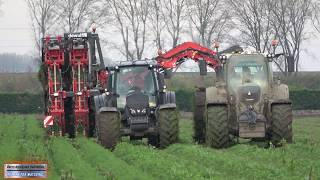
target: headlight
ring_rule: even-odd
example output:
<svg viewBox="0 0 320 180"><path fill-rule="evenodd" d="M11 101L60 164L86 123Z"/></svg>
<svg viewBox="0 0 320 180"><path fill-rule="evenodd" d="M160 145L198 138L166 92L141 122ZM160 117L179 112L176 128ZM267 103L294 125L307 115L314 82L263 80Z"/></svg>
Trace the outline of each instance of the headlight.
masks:
<svg viewBox="0 0 320 180"><path fill-rule="evenodd" d="M138 116L141 115L146 115L147 111L147 109L145 108L143 109L129 109L131 115L135 116L138 115Z"/></svg>
<svg viewBox="0 0 320 180"><path fill-rule="evenodd" d="M130 113L133 115L136 115L136 111L134 109L130 109Z"/></svg>

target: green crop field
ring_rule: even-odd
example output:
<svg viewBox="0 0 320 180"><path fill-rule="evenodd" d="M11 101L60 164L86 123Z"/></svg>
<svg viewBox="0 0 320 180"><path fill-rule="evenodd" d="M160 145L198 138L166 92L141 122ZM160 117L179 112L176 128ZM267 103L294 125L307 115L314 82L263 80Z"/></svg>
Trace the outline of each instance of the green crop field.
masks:
<svg viewBox="0 0 320 180"><path fill-rule="evenodd" d="M89 139L81 137L72 140L67 138L55 137L47 138L39 121L32 115L0 115L0 163L11 161L27 161L40 160L49 162L49 179L140 179L262 179L320 179L320 118L301 118L294 121L294 143L280 148L269 147L265 148L258 144L243 140L238 144L227 149L217 150L192 143L192 121L185 119L180 121L180 141L164 150L159 150L147 145L145 141L129 142L125 137L113 152L108 151L95 142L95 139ZM4 168L0 168L0 175L2 172Z"/></svg>

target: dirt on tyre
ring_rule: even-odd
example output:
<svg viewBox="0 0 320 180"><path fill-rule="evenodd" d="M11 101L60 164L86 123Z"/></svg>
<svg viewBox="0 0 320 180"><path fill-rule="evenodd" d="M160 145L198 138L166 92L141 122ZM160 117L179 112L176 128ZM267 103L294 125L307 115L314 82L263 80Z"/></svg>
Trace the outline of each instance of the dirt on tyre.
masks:
<svg viewBox="0 0 320 180"><path fill-rule="evenodd" d="M216 105L218 106L210 106L207 108L207 112L206 133L206 144L211 147L216 148L225 148L229 146L230 142L229 131L228 126L228 122L227 107L222 105L220 106Z"/></svg>
<svg viewBox="0 0 320 180"><path fill-rule="evenodd" d="M206 98L206 93L205 88L200 88L195 92L194 97L194 113L193 117L194 123L194 135L193 137L195 142L200 143L200 144L205 142L205 109L206 101L205 96Z"/></svg>
<svg viewBox="0 0 320 180"><path fill-rule="evenodd" d="M157 148L159 147L159 135L149 135L148 138L148 144Z"/></svg>
<svg viewBox="0 0 320 180"><path fill-rule="evenodd" d="M159 130L159 147L161 148L165 148L174 143L177 142L178 138L179 128L178 114L176 110L177 109L161 109L159 112L159 120L158 124Z"/></svg>
<svg viewBox="0 0 320 180"><path fill-rule="evenodd" d="M118 113L116 112L102 112L97 115L97 134L99 142L106 148L112 150L113 150L120 139L120 118Z"/></svg>
<svg viewBox="0 0 320 180"><path fill-rule="evenodd" d="M89 107L89 118L88 137L94 137L95 133L96 133L95 130L96 127L95 122L96 122L95 117L95 109L94 104L93 97L90 97L88 101Z"/></svg>
<svg viewBox="0 0 320 180"><path fill-rule="evenodd" d="M272 118L271 131L271 142L275 145L280 145L281 141L284 140L288 143L292 143L293 132L292 131L292 109L291 104L277 104L272 106L272 115L271 120Z"/></svg>
<svg viewBox="0 0 320 180"><path fill-rule="evenodd" d="M194 109L194 113L193 117L194 123L194 135L193 137L195 142L200 143L204 143L205 141L205 131L204 133L205 127L205 119L204 115L205 111L205 107L203 106L195 106Z"/></svg>

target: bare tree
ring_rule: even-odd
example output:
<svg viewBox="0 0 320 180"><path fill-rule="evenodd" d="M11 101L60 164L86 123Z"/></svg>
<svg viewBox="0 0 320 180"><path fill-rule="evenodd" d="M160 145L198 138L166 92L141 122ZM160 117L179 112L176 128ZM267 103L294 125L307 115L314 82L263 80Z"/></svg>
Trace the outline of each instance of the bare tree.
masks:
<svg viewBox="0 0 320 180"><path fill-rule="evenodd" d="M49 0L51 1L43 0L26 0L27 4L28 4L30 16L34 33L34 37L37 49L38 49L38 57L42 56L41 55L41 38L43 38L48 32L50 27L52 33L55 25L56 27L56 20L58 16L56 13L55 9L57 1L58 0Z"/></svg>
<svg viewBox="0 0 320 180"><path fill-rule="evenodd" d="M319 1L315 1L313 4L313 24L316 30L316 31L320 33L320 3Z"/></svg>
<svg viewBox="0 0 320 180"><path fill-rule="evenodd" d="M149 16L149 22L151 27L150 28L153 33L154 37L154 41L156 45L157 48L161 50L163 47L163 42L164 44L162 37L163 32L166 22L165 24L165 19L163 13L162 14L163 2L160 0L152 0L151 9Z"/></svg>
<svg viewBox="0 0 320 180"><path fill-rule="evenodd" d="M280 1L274 0L273 9L272 7L273 17L272 26L273 26L275 33L278 39L279 39L280 45L287 57L285 64L284 62L284 67L281 67L282 71L287 71L289 65L294 66L296 72L298 72L301 52L301 45L308 37L306 30L306 25L309 24L312 18L312 0L284 0Z"/></svg>
<svg viewBox="0 0 320 180"><path fill-rule="evenodd" d="M254 47L257 51L262 52L270 51L271 45L271 39L274 38L271 24L272 18L271 14L273 6L272 5L272 0L245 0L241 1L233 0L227 0L228 5L232 8L232 12L237 23L237 27L241 33L241 41L245 44Z"/></svg>
<svg viewBox="0 0 320 180"><path fill-rule="evenodd" d="M178 44L184 24L183 24L186 19L187 15L186 12L186 0L164 0L162 1L163 7L162 12L165 19L165 25L166 29L170 36L172 41L172 47L174 47Z"/></svg>
<svg viewBox="0 0 320 180"><path fill-rule="evenodd" d="M125 46L125 51L123 51L123 48L119 48L122 54L126 55L127 60L135 60L133 59L141 60L144 52L146 42L146 38L147 22L149 14L150 6L150 0L122 0L124 1L111 0L110 5L112 8L113 15L115 16L116 20L115 26L119 30L122 37L124 48ZM133 46L133 48L130 47Z"/></svg>
<svg viewBox="0 0 320 180"><path fill-rule="evenodd" d="M224 34L230 30L230 25L229 23L231 18L230 17L224 6L224 2L221 0L188 0L188 12L191 22L190 27L190 32L193 38L194 36L193 32L196 32L197 41L201 44L205 46L209 47L214 39L220 39Z"/></svg>
<svg viewBox="0 0 320 180"><path fill-rule="evenodd" d="M100 9L100 7L107 7L102 5L104 4L99 0L61 0L59 1L58 2L58 9L60 17L59 22L63 22L61 24L63 29L68 32L72 32L79 31L81 27L82 28L87 29L92 23L96 22L102 18L103 17L104 17L107 10L103 9Z"/></svg>

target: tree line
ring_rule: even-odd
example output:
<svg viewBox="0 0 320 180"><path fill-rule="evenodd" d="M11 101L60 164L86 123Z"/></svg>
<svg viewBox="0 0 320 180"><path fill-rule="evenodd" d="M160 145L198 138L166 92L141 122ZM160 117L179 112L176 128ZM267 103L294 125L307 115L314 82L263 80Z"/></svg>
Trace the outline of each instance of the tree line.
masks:
<svg viewBox="0 0 320 180"><path fill-rule="evenodd" d="M320 3L316 0L203 0L88 0L25 0L28 5L34 32L34 38L38 48L40 49L40 40L44 35L66 32L87 31L94 22L100 29L99 33L106 36L102 39L106 47L120 55L120 59L133 60L140 60L146 57L155 56L158 49L163 50L172 48L185 41L194 41L210 48L215 41L231 45L238 44L251 47L263 53L272 52L271 41L275 39L280 43L277 52L283 52L286 56L275 63L281 72L287 72L290 62L298 72L304 42L320 33Z"/></svg>
<svg viewBox="0 0 320 180"><path fill-rule="evenodd" d="M37 64L34 60L34 57L27 55L20 55L12 53L3 53L1 54L0 55L0 73L24 73L28 72L28 73L32 72L36 72L39 69Z"/></svg>

